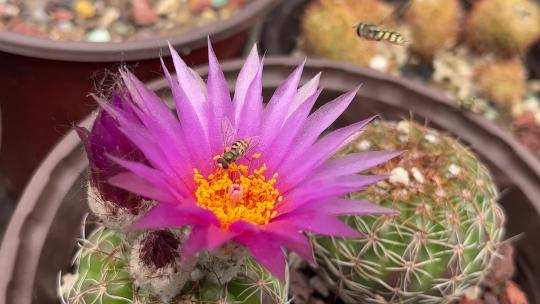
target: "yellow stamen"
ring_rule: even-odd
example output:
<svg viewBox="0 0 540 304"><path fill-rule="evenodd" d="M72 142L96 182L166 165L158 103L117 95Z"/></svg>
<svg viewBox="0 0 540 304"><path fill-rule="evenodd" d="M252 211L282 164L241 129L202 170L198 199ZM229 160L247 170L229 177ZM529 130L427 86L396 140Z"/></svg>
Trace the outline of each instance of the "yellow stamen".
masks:
<svg viewBox="0 0 540 304"><path fill-rule="evenodd" d="M250 156L255 159L259 159L261 156L261 154L259 153L254 153Z"/></svg>
<svg viewBox="0 0 540 304"><path fill-rule="evenodd" d="M274 209L275 205L283 200L283 199L275 185L277 181L277 173L268 179L263 175L267 168L264 164L259 168L250 171L248 166L244 165L231 164L231 166L226 170L219 168L206 177L200 174L198 170L194 169L194 180L198 186L195 194L199 206L207 209L213 211L222 224L222 228L227 228L232 223L238 220L243 220L255 224L268 224L271 219L275 217L277 213Z"/></svg>

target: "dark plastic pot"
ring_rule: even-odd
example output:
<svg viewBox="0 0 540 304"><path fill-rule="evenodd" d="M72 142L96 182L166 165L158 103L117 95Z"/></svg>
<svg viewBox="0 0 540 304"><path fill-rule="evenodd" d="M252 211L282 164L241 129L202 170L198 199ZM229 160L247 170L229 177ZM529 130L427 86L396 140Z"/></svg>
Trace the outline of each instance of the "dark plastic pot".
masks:
<svg viewBox="0 0 540 304"><path fill-rule="evenodd" d="M448 131L468 143L487 164L492 172L502 192L501 201L508 215L508 236L524 233L524 237L515 243L518 268L516 279L526 291L532 303L540 303L539 283L540 273L540 244L536 239L540 224L540 162L511 137L481 117L462 113L455 110L446 97L422 85L369 70L329 61L315 60L307 62L303 77L304 82L322 70L323 75L321 84L325 89L318 105L354 87L360 83L364 84L352 106L342 117L338 125L357 121L377 113L388 119L408 118L413 111L415 119L423 123L428 120L431 125ZM71 130L42 163L24 192L6 233L0 252L0 268L4 272L0 279L0 304L57 303L56 293L57 271L68 269L79 232L81 219L86 211L84 183L87 163L81 144L75 133ZM299 62L293 59L269 57L265 61L264 86L266 99L287 76ZM243 61L232 61L222 64L231 89ZM165 98L170 98L165 80L160 79L149 85ZM91 117L84 120L83 125L91 125ZM206 68L200 68L201 73L206 73Z"/></svg>
<svg viewBox="0 0 540 304"><path fill-rule="evenodd" d="M136 67L137 73L142 80L154 79L159 73L160 69L158 58L161 54L166 57L170 54L167 47L167 40L178 50L182 52L188 64L192 65L205 63L207 58L206 41L210 36L219 59L232 58L241 55L247 36L247 30L255 24L256 20L271 10L281 0L253 0L227 20L217 22L182 33L142 40L117 43L98 43L55 41L7 32L0 32L0 99L5 115L5 148L0 157L0 172L10 178L12 195L17 195L26 183L32 172L52 146L70 127L70 122L82 119L93 110L92 102L87 95L93 88L92 75L96 75L94 81L100 81L106 69L115 69L121 63Z"/></svg>

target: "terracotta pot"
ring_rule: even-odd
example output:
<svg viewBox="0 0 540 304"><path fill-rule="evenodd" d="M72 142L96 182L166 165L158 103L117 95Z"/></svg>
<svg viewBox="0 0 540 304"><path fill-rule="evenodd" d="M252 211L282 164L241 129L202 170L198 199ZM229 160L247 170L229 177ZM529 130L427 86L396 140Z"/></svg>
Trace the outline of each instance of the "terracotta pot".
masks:
<svg viewBox="0 0 540 304"><path fill-rule="evenodd" d="M308 62L303 75L303 82L323 71L321 86L325 88L318 105L354 87L360 83L364 84L352 106L335 125L355 122L374 114L380 114L387 119L397 119L410 116L413 111L415 119L423 123L427 120L432 126L447 130L470 145L490 168L502 192L501 201L508 215L508 236L524 233L524 237L515 243L518 268L517 280L526 291L532 303L540 303L540 295L538 290L540 274L540 243L535 239L540 226L540 162L511 137L481 117L457 112L446 97L422 85L369 70L329 61L315 60ZM86 211L84 183L87 161L78 138L72 130L54 149L42 163L24 192L6 233L0 252L0 267L3 271L0 281L0 303L19 304L28 304L33 301L41 303L57 303L56 293L57 271L69 269L71 257L78 237L81 219ZM264 84L265 100L288 75L299 62L293 59L269 57L265 61ZM231 89L243 61L232 61L222 64ZM150 83L150 87L166 99L170 97L165 81L161 79ZM81 124L90 125L92 120L91 116ZM206 73L206 68L200 68L200 73Z"/></svg>
<svg viewBox="0 0 540 304"><path fill-rule="evenodd" d="M212 40L218 57L222 59L238 57L242 52L247 36L247 30L262 16L280 2L280 0L256 0L249 3L229 19L193 29L188 32L149 39L116 43L99 43L55 41L7 32L0 32L0 99L5 115L4 149L0 157L0 171L10 179L9 189L12 196L18 196L34 169L56 141L71 128L71 122L80 120L93 110L93 104L87 95L93 88L95 82L102 80L106 69L115 70L121 63L136 67L136 72L142 80L149 80L160 74L159 55L168 56L167 41L184 54L187 63L191 65L206 63L207 53L206 45L208 36Z"/></svg>

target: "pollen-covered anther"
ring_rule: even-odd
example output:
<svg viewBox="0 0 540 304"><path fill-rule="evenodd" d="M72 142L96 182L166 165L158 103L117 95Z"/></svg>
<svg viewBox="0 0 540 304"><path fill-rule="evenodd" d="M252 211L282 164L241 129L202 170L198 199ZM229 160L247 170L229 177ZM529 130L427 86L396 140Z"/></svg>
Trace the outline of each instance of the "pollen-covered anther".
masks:
<svg viewBox="0 0 540 304"><path fill-rule="evenodd" d="M251 169L245 165L232 164L227 170L217 170L205 177L198 170L194 170L194 179L197 185L197 189L195 193L198 205L212 211L220 221L223 228L228 228L229 225L238 220L243 220L255 224L268 224L271 219L278 214L274 209L275 205L283 199L275 185L277 181L277 174L273 174L269 179L263 174L268 170L264 164L260 167Z"/></svg>

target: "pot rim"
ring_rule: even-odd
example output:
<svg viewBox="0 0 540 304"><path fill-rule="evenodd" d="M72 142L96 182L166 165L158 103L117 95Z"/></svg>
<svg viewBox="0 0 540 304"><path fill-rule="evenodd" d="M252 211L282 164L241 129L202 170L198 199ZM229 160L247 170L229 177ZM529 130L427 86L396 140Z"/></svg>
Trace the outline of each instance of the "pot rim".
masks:
<svg viewBox="0 0 540 304"><path fill-rule="evenodd" d="M51 151L35 172L25 190L11 219L0 248L0 267L6 275L0 276L0 303L8 303L8 297L14 295L18 299L10 303L32 303L32 294L29 290L33 290L37 267L45 240L55 217L55 208L38 208L39 204L63 199L69 188L86 168L87 162L82 151L82 145L75 131L71 130ZM306 67L311 72L323 71L321 85L328 89L338 91L347 91L353 89L340 79L333 82L326 80L324 75L338 73L348 78L348 74L364 77L409 91L413 91L430 98L433 105L447 110L446 115L453 114L449 122L455 126L463 123L475 125L481 132L480 136L500 141L504 149L485 149L481 151L491 159L502 157L508 175L528 197L535 210L540 214L540 190L537 186L540 182L540 161L507 133L480 116L469 113L460 113L452 105L450 100L440 93L419 83L385 74L365 68L327 60L308 60ZM265 88L276 88L302 60L298 58L268 57L265 60L265 69L274 73L267 73L263 83ZM238 73L244 62L243 60L233 60L220 64L225 73ZM166 88L166 80L161 78L147 83L150 89L159 91ZM79 124L87 127L92 124L95 112ZM195 68L202 76L207 74L208 66ZM380 100L380 102L392 105L391 100ZM74 164L73 155L79 158ZM229 82L230 88L234 88L233 83ZM360 90L358 97L363 97ZM455 134L450 127L449 132Z"/></svg>
<svg viewBox="0 0 540 304"><path fill-rule="evenodd" d="M220 41L249 28L258 17L267 13L283 0L256 0L248 3L229 18L191 29L185 32L167 34L160 37L114 43L100 43L68 41L58 41L10 32L0 32L0 51L37 58L54 60L86 62L105 62L138 60L156 58L156 55L169 56L168 42L183 53L189 53L191 50L206 46L209 37L214 41Z"/></svg>

